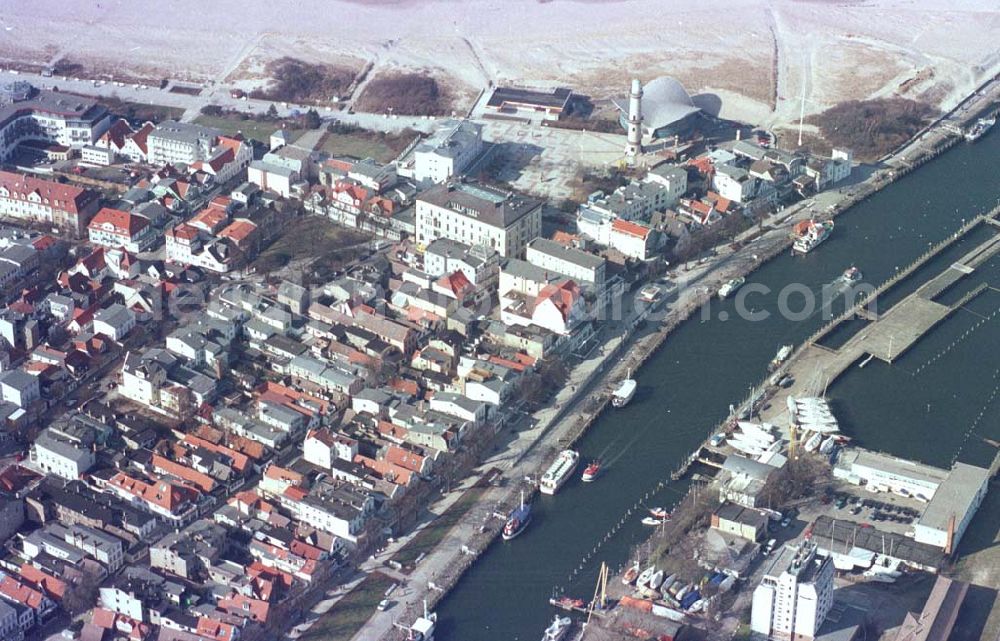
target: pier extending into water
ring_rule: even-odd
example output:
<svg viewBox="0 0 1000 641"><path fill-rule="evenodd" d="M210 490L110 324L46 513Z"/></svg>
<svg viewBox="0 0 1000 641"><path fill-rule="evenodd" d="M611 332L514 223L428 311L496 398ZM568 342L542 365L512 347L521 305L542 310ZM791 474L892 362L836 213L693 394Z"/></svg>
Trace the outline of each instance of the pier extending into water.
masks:
<svg viewBox="0 0 1000 641"><path fill-rule="evenodd" d="M922 337L988 287L984 284L971 290L950 306L934 301L940 294L974 272L981 265L1000 252L1000 231L973 249L884 313L876 314L870 311L878 297L937 257L948 247L983 226L998 226L997 217L1000 213L998 208L985 215L979 216L895 275L844 313L819 330L796 351L782 371L792 376L796 382L789 388L778 392L773 400L782 402L787 395L802 396L822 395L825 389L854 363L866 364L874 358L890 364L904 354ZM823 345L818 342L844 324L859 316L868 322L841 346L836 348ZM774 402L770 413L780 414L786 403Z"/></svg>

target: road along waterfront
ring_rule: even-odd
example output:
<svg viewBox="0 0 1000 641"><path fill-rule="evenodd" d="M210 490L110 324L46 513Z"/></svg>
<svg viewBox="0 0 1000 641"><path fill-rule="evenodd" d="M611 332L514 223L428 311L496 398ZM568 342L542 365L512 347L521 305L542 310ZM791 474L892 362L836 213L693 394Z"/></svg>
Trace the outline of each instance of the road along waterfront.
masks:
<svg viewBox="0 0 1000 641"><path fill-rule="evenodd" d="M749 385L760 380L778 345L802 342L824 323L821 310L792 321L776 312L781 289L790 282L800 283L816 294L850 265L859 266L868 282L881 283L969 219L995 205L1000 188L995 181L995 160L1000 149L1000 138L993 132L975 145L959 145L839 216L833 237L804 258L783 255L760 268L749 280L768 289L747 303L756 311L771 312L766 321L746 321L735 313L735 300L712 304L707 319L700 313L680 325L636 375L641 387L632 405L602 414L577 445L584 459L601 456L608 463L604 477L590 485L572 481L555 497L541 497L536 503L535 520L528 531L513 542L493 544L439 605L439 637L445 641L486 641L536 638L552 616L543 604L556 585L580 596L589 596L598 559L618 566L626 561L631 547L646 537L635 513L610 539L606 536L636 502L669 505L686 490L682 485L658 486L725 415L729 404L746 397ZM907 437L909 411L893 409L900 405L911 408L912 388L903 396L890 395L852 372L830 392L836 400L844 390L866 385L869 393L850 398L848 429L862 444L945 465L960 444L961 438L915 440ZM947 331L967 320L960 314L914 348L902 361L921 356L925 347L947 340ZM985 402L953 390L960 420L973 421ZM986 324L977 332L997 340L997 327ZM890 365L864 370L892 377ZM942 386L958 378L954 371L942 375Z"/></svg>

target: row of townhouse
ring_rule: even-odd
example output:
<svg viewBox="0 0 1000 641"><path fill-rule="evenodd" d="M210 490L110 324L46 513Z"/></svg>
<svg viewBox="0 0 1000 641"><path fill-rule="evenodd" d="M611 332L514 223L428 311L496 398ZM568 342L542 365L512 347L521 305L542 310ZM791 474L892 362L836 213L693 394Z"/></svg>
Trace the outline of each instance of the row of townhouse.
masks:
<svg viewBox="0 0 1000 641"><path fill-rule="evenodd" d="M100 197L97 192L70 184L57 182L51 180L4 171L0 171L0 216L16 220L53 226L69 232L78 238L88 229L88 224L100 208Z"/></svg>

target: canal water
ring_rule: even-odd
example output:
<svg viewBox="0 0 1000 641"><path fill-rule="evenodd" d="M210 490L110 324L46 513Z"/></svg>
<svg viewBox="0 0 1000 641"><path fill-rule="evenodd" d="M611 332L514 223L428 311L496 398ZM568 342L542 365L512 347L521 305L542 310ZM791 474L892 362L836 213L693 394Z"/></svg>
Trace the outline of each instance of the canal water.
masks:
<svg viewBox="0 0 1000 641"><path fill-rule="evenodd" d="M780 256L750 276L747 282L766 286L771 293L748 296L746 307L771 313L765 321L747 321L734 314L735 301L713 302L708 319L699 313L678 327L636 376L641 388L629 407L606 412L577 444L584 461L600 457L606 465L600 480L584 485L575 477L554 497L536 498L533 524L517 540L494 543L439 605L439 641L532 641L539 638L554 614L546 602L555 587L589 600L601 560L619 568L647 534L636 511L612 537L607 535L635 503L670 506L687 490L682 482L656 488L707 435L766 373L766 366L781 344L800 343L824 323L820 312L792 321L778 313L779 292L790 283L800 283L817 293L852 264L861 269L867 282L880 283L974 216L996 205L1000 194L997 165L1000 137L995 131L973 145L959 145L837 218L833 236L809 256ZM998 438L1000 314L984 321L1000 304L1000 293L987 292L955 314L890 367L874 361L863 370L851 369L827 391L845 431L862 446L947 467L955 457L985 465L996 451L981 438ZM1000 288L1000 260L995 259L970 276L962 289L987 280ZM993 535L975 522L967 538L979 545ZM798 312L804 298L792 296L790 306ZM934 261L942 270L950 262Z"/></svg>

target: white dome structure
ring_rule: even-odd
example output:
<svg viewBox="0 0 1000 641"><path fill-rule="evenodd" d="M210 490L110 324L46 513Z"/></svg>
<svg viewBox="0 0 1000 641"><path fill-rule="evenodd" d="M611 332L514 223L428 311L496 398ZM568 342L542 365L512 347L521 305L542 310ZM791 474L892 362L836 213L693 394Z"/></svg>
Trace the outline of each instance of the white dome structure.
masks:
<svg viewBox="0 0 1000 641"><path fill-rule="evenodd" d="M692 116L700 111L684 88L676 79L666 76L660 76L642 87L642 99L641 106L643 135L653 138L657 138L672 135L687 124ZM628 97L612 99L621 114L623 125L627 125L629 102Z"/></svg>

